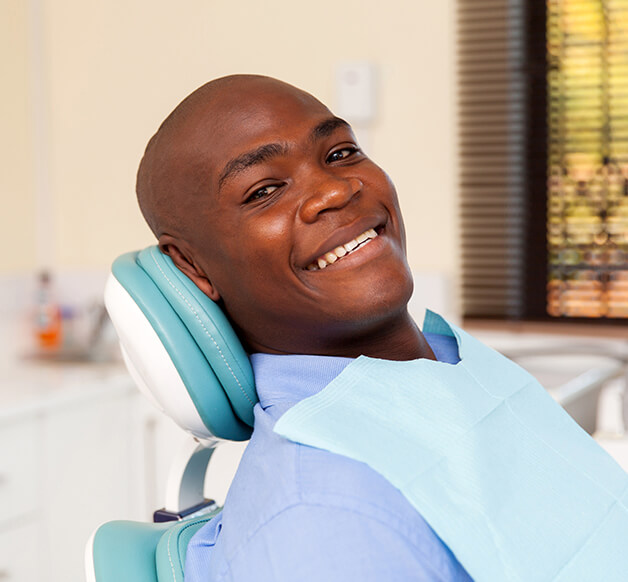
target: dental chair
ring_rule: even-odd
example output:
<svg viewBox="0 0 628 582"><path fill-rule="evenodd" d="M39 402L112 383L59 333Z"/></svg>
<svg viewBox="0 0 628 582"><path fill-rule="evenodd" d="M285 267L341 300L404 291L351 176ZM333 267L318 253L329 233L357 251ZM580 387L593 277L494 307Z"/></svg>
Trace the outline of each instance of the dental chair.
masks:
<svg viewBox="0 0 628 582"><path fill-rule="evenodd" d="M134 381L148 398L191 436L174 461L167 486L165 507L154 514L154 523L115 521L104 524L95 531L86 547L86 570L88 582L147 582L182 581L187 545L194 533L220 511L220 507L203 496L205 478L211 479L211 470L207 468L215 447L223 440L243 441L249 439L253 424L253 408L257 400L252 370L247 355L221 309L201 292L156 246L123 255L114 262L105 292L105 304L118 334L123 358Z"/></svg>

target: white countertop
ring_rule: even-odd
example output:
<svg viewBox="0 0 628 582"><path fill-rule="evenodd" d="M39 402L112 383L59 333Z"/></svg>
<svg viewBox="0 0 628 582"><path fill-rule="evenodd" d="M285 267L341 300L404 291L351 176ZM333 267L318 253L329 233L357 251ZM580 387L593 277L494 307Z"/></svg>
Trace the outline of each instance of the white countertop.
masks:
<svg viewBox="0 0 628 582"><path fill-rule="evenodd" d="M103 364L75 364L28 361L21 364L8 373L0 376L0 421L28 414L78 401L83 398L93 398L97 393L112 392L121 393L135 390L133 383L125 369L119 365Z"/></svg>
<svg viewBox="0 0 628 582"><path fill-rule="evenodd" d="M120 393L135 390L133 383L121 361L107 362L63 362L50 359L42 360L32 357L33 349L24 337L19 324L11 325L5 321L0 327L0 349L2 353L0 360L0 421L16 417L52 407L65 405L83 398L94 397L96 393L116 392Z"/></svg>

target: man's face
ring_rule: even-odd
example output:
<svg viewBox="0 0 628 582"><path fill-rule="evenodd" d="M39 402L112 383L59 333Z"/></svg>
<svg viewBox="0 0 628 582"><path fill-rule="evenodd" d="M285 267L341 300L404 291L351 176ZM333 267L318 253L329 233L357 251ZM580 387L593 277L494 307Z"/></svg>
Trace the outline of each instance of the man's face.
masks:
<svg viewBox="0 0 628 582"><path fill-rule="evenodd" d="M285 84L269 80L239 92L236 100L227 94L215 99L187 131L185 149L196 157L193 167L203 166L201 195L195 204L196 214L189 222L187 236L195 263L220 296L227 311L251 350L311 354L342 353L339 346L389 324L404 312L413 287L405 256L405 235L395 190L387 175L359 149L351 128L311 96Z"/></svg>

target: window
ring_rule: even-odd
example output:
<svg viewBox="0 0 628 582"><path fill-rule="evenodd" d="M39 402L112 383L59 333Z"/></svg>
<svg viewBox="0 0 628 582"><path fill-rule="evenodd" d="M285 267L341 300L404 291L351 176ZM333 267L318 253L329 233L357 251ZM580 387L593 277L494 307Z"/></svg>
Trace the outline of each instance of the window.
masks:
<svg viewBox="0 0 628 582"><path fill-rule="evenodd" d="M626 320L628 316L628 0L458 0L459 129L461 180L463 263L463 309L465 317L494 318L517 320Z"/></svg>

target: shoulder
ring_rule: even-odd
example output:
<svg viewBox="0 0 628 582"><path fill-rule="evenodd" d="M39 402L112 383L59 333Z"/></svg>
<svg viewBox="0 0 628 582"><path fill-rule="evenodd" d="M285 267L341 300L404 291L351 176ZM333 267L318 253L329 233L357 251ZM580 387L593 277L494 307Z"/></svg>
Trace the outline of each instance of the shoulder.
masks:
<svg viewBox="0 0 628 582"><path fill-rule="evenodd" d="M273 433L271 424L256 423L255 433L245 453L228 495L222 515L199 531L188 551L189 571L202 572L204 576L195 578L191 573L190 580L252 581L315 580L399 580L418 579L429 581L468 580L450 574L460 567L454 557L404 496L380 475L363 463L325 451L292 443Z"/></svg>
<svg viewBox="0 0 628 582"><path fill-rule="evenodd" d="M243 457L225 503L224 516L225 524L233 523L239 531L253 531L287 509L301 505L339 508L394 523L399 530L416 530L418 521L422 520L403 495L382 476L363 463L334 453L294 443L272 432L272 426L256 420L256 428L252 439Z"/></svg>
<svg viewBox="0 0 628 582"><path fill-rule="evenodd" d="M221 556L212 569L218 580L268 582L324 580L328 582L355 580L366 582L385 579L390 581L418 579L428 582L462 580L454 576L457 566L455 559L441 543L426 530L422 536L414 532L403 532L381 517L339 506L303 501L286 507L242 540L233 554Z"/></svg>
<svg viewBox="0 0 628 582"><path fill-rule="evenodd" d="M257 442L252 442L251 459L245 458L226 503L219 527L215 524L207 529L211 543L202 543L193 551L210 553L212 580L262 581L303 580L407 580L412 572L423 572L422 581L457 580L442 574L456 567L455 559L421 516L389 482L364 464L332 453L284 441L257 451Z"/></svg>

